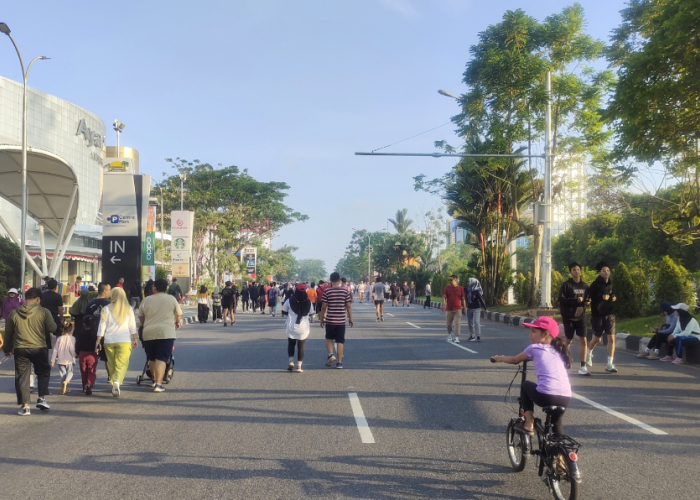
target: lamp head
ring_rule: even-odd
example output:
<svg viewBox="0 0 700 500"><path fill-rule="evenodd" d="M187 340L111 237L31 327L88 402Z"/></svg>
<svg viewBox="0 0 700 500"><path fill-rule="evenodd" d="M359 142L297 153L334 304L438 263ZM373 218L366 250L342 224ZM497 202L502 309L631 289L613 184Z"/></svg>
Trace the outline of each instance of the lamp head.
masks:
<svg viewBox="0 0 700 500"><path fill-rule="evenodd" d="M113 124L113 126L114 130L118 132L122 132L126 125L118 120L115 120Z"/></svg>
<svg viewBox="0 0 700 500"><path fill-rule="evenodd" d="M450 98L456 99L456 97L450 93L444 90L441 89L437 91L439 94L448 97L452 97Z"/></svg>
<svg viewBox="0 0 700 500"><path fill-rule="evenodd" d="M2 22L1 24L0 22L0 32L1 32L7 35L10 35L11 31L9 27L6 23Z"/></svg>

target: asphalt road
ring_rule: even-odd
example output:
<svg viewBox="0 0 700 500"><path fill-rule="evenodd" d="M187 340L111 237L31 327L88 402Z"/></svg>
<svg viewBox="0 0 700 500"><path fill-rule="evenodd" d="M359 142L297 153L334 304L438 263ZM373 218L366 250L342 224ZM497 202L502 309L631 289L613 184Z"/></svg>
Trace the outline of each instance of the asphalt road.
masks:
<svg viewBox="0 0 700 500"><path fill-rule="evenodd" d="M385 322L376 324L371 306L354 304L355 327L347 331L345 370L327 369L322 329L314 322L302 374L288 372L283 318L239 313L234 327L214 324L184 326L176 345L176 374L165 393L156 394L134 382L146 359L141 348L132 352L130 369L119 399L111 396L103 367L98 371L98 385L92 398L81 395L78 371L70 395L48 397L52 411L43 413L33 407L31 417L16 416L12 360L0 366L0 498L198 499L238 498L257 499L323 498L332 499L550 499L533 466L518 474L511 471L505 449L505 427L514 409L503 398L516 367L488 362L491 354L517 354L529 343L525 330L484 321L481 343L461 343L473 353L446 342L442 313L415 307L386 309ZM616 359L619 375L604 374L603 349L597 351L592 378L571 377L575 393L667 434L659 435L580 400L574 400L565 417L566 432L581 442L582 499L696 499L700 492L700 428L698 424L700 369L641 360L622 352ZM351 406L350 393L356 393L375 443L363 443ZM53 395L58 393L58 373L54 368L51 385Z"/></svg>

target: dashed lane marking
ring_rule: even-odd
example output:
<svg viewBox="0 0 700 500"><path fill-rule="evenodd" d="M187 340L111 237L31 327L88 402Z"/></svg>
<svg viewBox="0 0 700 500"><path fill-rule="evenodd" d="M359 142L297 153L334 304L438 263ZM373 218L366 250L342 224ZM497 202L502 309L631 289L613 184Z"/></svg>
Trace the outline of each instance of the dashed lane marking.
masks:
<svg viewBox="0 0 700 500"><path fill-rule="evenodd" d="M660 430L642 422L612 409L589 399L576 393L571 393L574 398L621 419L639 427L655 435L667 435L667 432Z"/></svg>
<svg viewBox="0 0 700 500"><path fill-rule="evenodd" d="M478 352L465 347L460 344L455 344L454 342L448 341L448 343L454 346L469 352L475 354L479 353Z"/></svg>
<svg viewBox="0 0 700 500"><path fill-rule="evenodd" d="M366 419L357 394L353 392L348 394L358 430L361 438L362 443L373 444L375 443L375 441Z"/></svg>
<svg viewBox="0 0 700 500"><path fill-rule="evenodd" d="M422 328L410 322L405 322L409 325L410 325L415 328L420 329Z"/></svg>

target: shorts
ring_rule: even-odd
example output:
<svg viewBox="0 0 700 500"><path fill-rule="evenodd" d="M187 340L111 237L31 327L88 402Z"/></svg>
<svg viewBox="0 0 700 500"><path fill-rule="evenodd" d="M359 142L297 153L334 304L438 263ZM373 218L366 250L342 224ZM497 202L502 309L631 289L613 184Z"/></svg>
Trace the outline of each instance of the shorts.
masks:
<svg viewBox="0 0 700 500"><path fill-rule="evenodd" d="M148 361L161 361L167 364L170 359L173 350L175 339L157 339L153 340L149 340L142 343L146 353Z"/></svg>
<svg viewBox="0 0 700 500"><path fill-rule="evenodd" d="M226 310L231 309L233 309L233 302L222 302L221 307Z"/></svg>
<svg viewBox="0 0 700 500"><path fill-rule="evenodd" d="M388 300L390 298L390 294L388 293L386 293L384 294L385 300Z"/></svg>
<svg viewBox="0 0 700 500"><path fill-rule="evenodd" d="M601 337L604 333L615 336L616 331L615 328L615 315L610 315L602 317L592 317L592 326L595 337Z"/></svg>
<svg viewBox="0 0 700 500"><path fill-rule="evenodd" d="M315 304L315 308L316 314L320 314L320 313L322 309L322 302L319 302Z"/></svg>
<svg viewBox="0 0 700 500"><path fill-rule="evenodd" d="M564 328L564 332L567 339L572 340L575 334L580 337L585 337L587 332L586 331L585 321L583 319L579 320L570 320L564 319L563 322Z"/></svg>
<svg viewBox="0 0 700 500"><path fill-rule="evenodd" d="M374 304L377 305L383 304L384 302L383 298L382 300L374 300Z"/></svg>
<svg viewBox="0 0 700 500"><path fill-rule="evenodd" d="M268 300L268 305L270 308L274 308L276 304L276 300Z"/></svg>
<svg viewBox="0 0 700 500"><path fill-rule="evenodd" d="M344 344L345 340L345 335L346 325L334 325L326 324L326 331L325 338L328 340L333 340L337 343Z"/></svg>

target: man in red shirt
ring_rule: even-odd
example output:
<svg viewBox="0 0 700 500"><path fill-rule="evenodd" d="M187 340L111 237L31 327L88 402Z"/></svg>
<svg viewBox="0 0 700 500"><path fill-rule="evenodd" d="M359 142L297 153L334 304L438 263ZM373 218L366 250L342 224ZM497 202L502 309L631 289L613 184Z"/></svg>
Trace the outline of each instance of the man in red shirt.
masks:
<svg viewBox="0 0 700 500"><path fill-rule="evenodd" d="M443 293L442 308L446 316L446 325L448 333L447 342L453 341L458 344L460 343L459 338L460 331L461 317L466 314L466 299L463 287L458 285L458 278L455 274L450 277L450 285L445 287Z"/></svg>

